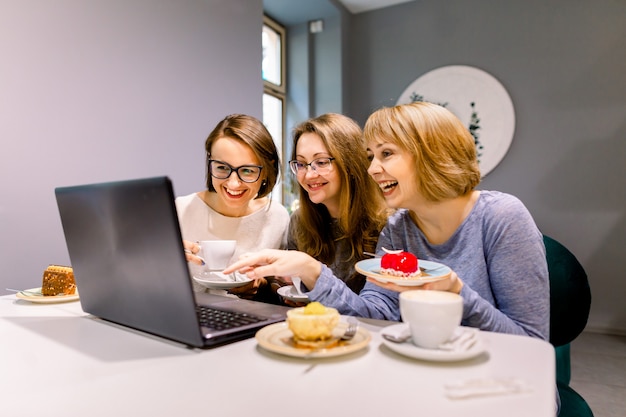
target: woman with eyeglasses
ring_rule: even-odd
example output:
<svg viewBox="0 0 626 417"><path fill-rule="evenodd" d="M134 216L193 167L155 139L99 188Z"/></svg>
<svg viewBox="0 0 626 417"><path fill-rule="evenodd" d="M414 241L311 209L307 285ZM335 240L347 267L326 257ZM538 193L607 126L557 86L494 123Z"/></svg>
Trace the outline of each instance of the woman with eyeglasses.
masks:
<svg viewBox="0 0 626 417"><path fill-rule="evenodd" d="M206 162L206 190L176 198L176 204L185 249L189 252L187 256L192 274L201 272L202 261L197 255L200 248L196 242L203 240L237 240L237 245L233 260L243 253L265 249L282 249L286 248L289 214L281 204L271 201L269 195L277 182L280 174L280 161L278 151L270 134L262 122L250 115L232 114L221 120L205 140ZM260 278L243 287L234 288L229 291L242 297L271 302L279 302L278 298L270 289L266 278ZM194 289L201 291L206 289L194 282Z"/></svg>
<svg viewBox="0 0 626 417"><path fill-rule="evenodd" d="M439 262L451 268L453 272L445 279L415 287L406 287L369 280L357 297L335 278L329 268L304 253L269 250L245 255L224 271L238 270L252 278L266 275L299 276L307 288L310 299L338 309L341 314L400 321L399 292L409 289L436 290L458 293L463 297L463 324L484 330L530 336L547 340L549 328L549 279L542 235L529 212L520 200L511 195L495 191L476 190L481 178L474 141L466 126L449 110L431 103L417 102L378 110L368 117L364 130L364 138L371 163L367 169L382 191L388 206L398 209L389 219L378 239L377 254L384 254L382 248L406 250L415 254L421 259Z"/></svg>
<svg viewBox="0 0 626 417"><path fill-rule="evenodd" d="M387 209L378 186L367 174L368 159L361 140L362 131L355 121L343 115L330 113L303 122L294 129L292 159L288 164L298 184L299 194L299 207L292 215L289 230L289 249L301 251L329 266L335 276L345 283L354 293L359 293L365 283L365 277L357 273L353 267L356 262L367 257L364 252L374 252L379 233L387 218Z"/></svg>

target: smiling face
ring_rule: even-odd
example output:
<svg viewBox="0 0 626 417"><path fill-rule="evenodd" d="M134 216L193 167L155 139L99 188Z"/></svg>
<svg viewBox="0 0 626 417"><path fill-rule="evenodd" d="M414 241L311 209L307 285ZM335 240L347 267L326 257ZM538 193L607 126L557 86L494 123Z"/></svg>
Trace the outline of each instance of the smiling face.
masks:
<svg viewBox="0 0 626 417"><path fill-rule="evenodd" d="M321 176L309 166L304 172L297 174L297 181L307 193L310 200L316 204L323 204L328 210L331 216L335 218L338 216L340 199L339 199L341 188L341 180L338 172L331 161L331 171ZM320 136L316 133L306 132L299 137L296 147L296 160L307 164L318 158L328 158L333 157L329 153Z"/></svg>
<svg viewBox="0 0 626 417"><path fill-rule="evenodd" d="M215 197L211 197L213 202L212 207L217 211L227 216L238 217L249 213L250 203L257 195L264 179L264 171L256 182L249 183L241 181L236 172L233 171L229 177L225 179L218 179L211 176L211 181L216 193L210 193ZM262 165L250 146L239 140L227 137L221 137L212 144L210 155L211 159L227 163L232 167L239 167L245 165Z"/></svg>
<svg viewBox="0 0 626 417"><path fill-rule="evenodd" d="M480 176L474 140L466 127L457 117L444 107L429 102L415 102L381 109L371 114L364 127L364 137L367 143L369 157L372 162L368 172L382 188L388 204L395 208L402 207L414 211L417 206L426 202L433 203L465 195L471 192L480 181Z"/></svg>
<svg viewBox="0 0 626 417"><path fill-rule="evenodd" d="M418 182L416 179L416 168L414 159L412 155L395 144L388 142L369 141L367 150L371 163L367 171L380 187L383 192L387 205L392 208L411 208L417 199L421 199Z"/></svg>

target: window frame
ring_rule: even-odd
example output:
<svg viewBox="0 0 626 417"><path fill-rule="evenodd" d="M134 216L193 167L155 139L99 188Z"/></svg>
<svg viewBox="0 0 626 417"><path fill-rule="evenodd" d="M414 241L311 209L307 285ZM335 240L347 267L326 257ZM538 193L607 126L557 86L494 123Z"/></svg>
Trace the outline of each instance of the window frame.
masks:
<svg viewBox="0 0 626 417"><path fill-rule="evenodd" d="M263 103L266 95L279 101L281 106L280 137L274 137L278 135L272 135L278 148L282 163L281 169L282 173L279 183L276 185L281 187L272 193L274 199L283 204L286 204L286 197L290 194L288 173L286 169L286 159L289 158L285 155L286 147L286 136L285 132L286 126L286 106L287 102L286 89L286 28L275 21L266 15L264 15L263 22L263 27L268 27L279 35L280 39L280 84L276 84L270 81L265 80L262 74L263 84ZM265 105L263 105L263 118L264 124L268 125L265 113Z"/></svg>
<svg viewBox="0 0 626 417"><path fill-rule="evenodd" d="M263 79L265 93L269 90L273 93L285 95L286 93L286 31L285 27L281 25L266 15L264 15L263 22L263 26L267 26L278 34L281 40L280 45L281 64L280 65L280 84L276 84L267 80Z"/></svg>

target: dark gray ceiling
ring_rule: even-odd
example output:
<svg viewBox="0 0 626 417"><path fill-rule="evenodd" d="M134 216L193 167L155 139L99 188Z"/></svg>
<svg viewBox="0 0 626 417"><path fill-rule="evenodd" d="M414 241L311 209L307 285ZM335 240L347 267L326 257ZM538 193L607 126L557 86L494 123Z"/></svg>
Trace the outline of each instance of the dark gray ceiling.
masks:
<svg viewBox="0 0 626 417"><path fill-rule="evenodd" d="M322 19L329 16L336 16L338 12L338 8L334 5L332 0L263 0L263 7L266 14L280 23L286 26L296 25L304 23L311 20Z"/></svg>

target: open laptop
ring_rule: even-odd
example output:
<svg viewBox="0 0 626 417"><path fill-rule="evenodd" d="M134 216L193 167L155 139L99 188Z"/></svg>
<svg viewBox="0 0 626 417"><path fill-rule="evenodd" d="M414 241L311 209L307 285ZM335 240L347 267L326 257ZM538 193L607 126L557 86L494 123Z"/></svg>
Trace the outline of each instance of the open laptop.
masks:
<svg viewBox="0 0 626 417"><path fill-rule="evenodd" d="M166 177L152 178L55 188L55 193L70 259L73 268L83 311L108 321L196 347L212 347L253 336L259 328L285 319L288 307L206 293L194 293L184 252L171 181ZM227 328L219 329L213 325L201 325L197 310L201 305L230 313L241 313L245 315L241 320L230 320Z"/></svg>

